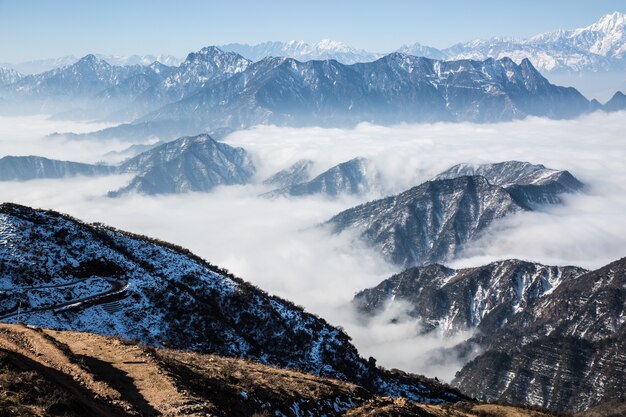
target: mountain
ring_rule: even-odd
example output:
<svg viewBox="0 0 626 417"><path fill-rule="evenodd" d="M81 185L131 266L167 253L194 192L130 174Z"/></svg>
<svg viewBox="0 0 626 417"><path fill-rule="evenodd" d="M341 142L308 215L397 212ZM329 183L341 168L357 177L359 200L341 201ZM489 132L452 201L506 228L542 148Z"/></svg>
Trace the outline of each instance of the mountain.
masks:
<svg viewBox="0 0 626 417"><path fill-rule="evenodd" d="M303 159L298 161L288 168L280 171L274 174L263 181L263 184L276 186L283 188L308 181L310 178L310 171L314 163L310 160Z"/></svg>
<svg viewBox="0 0 626 417"><path fill-rule="evenodd" d="M267 193L266 195L274 197L281 195L298 196L305 196L317 194L323 194L335 197L341 194L363 194L369 191L376 183L375 178L377 174L374 168L369 161L363 158L356 158L333 167L307 182L296 183Z"/></svg>
<svg viewBox="0 0 626 417"><path fill-rule="evenodd" d="M574 89L554 86L539 74L526 59L519 66L509 59L478 61L437 61L394 53L374 62L347 66L334 61L309 61L304 63L288 58L267 58L251 65L245 70L217 84L213 84L182 100L166 106L138 121L139 123L178 120L183 125L191 123L201 126L240 128L258 124L343 126L365 121L383 124L406 122L457 121L491 122L521 118L531 115L555 118L570 118L590 110L590 103Z"/></svg>
<svg viewBox="0 0 626 417"><path fill-rule="evenodd" d="M626 110L626 96L621 91L617 91L613 96L604 106L604 110L611 112L623 110Z"/></svg>
<svg viewBox="0 0 626 417"><path fill-rule="evenodd" d="M38 210L5 202L0 207L0 285L3 290L0 300L0 319L6 322L20 321L40 327L91 332L136 340L142 344L243 358L358 384L377 394L407 398L422 402L458 401L466 398L457 391L430 380L398 372L394 373L376 367L374 359L367 361L361 357L344 332L287 301L268 294L177 246L120 231L98 224L86 224L57 212ZM96 360L85 365L107 370Z"/></svg>
<svg viewBox="0 0 626 417"><path fill-rule="evenodd" d="M528 58L540 72L550 74L567 72L576 73L589 73L615 70L620 71L626 67L626 30L625 25L626 17L624 13L617 12L603 16L596 22L586 27L572 30L558 30L540 34L524 39L497 37L460 43L443 49L438 49L417 43L402 46L395 51L405 54L439 60L477 60L510 58L519 63ZM301 61L314 60L333 59L345 64L374 61L383 55L355 49L334 41L323 41L314 45L309 45L303 42L292 41L288 42L267 42L256 45L229 44L221 46L222 49L239 53L255 62L270 56L294 58Z"/></svg>
<svg viewBox="0 0 626 417"><path fill-rule="evenodd" d="M96 57L105 61L112 65L119 66L129 66L136 65L149 66L155 63L158 63L165 66L174 67L179 66L182 62L180 58L177 58L171 55L135 55L117 55L95 54Z"/></svg>
<svg viewBox="0 0 626 417"><path fill-rule="evenodd" d="M12 84L20 80L24 76L13 69L9 68L0 67L0 87L7 85Z"/></svg>
<svg viewBox="0 0 626 417"><path fill-rule="evenodd" d="M503 188L489 183L483 176L461 177L448 180L430 181L397 195L363 204L339 213L327 222L335 234L347 230L354 230L362 239L379 252L389 261L404 266L419 265L447 260L460 252L465 244L475 239L496 220L528 209L515 202L512 196Z"/></svg>
<svg viewBox="0 0 626 417"><path fill-rule="evenodd" d="M59 178L75 176L95 176L112 174L116 172L116 168L111 166L103 165L96 165L65 161L55 160L37 156L6 156L0 159L0 181L22 181L35 179L52 178Z"/></svg>
<svg viewBox="0 0 626 417"><path fill-rule="evenodd" d="M581 411L604 402L619 401L623 396L623 387L626 383L626 312L626 257L599 269L569 280L543 297L537 299L511 319L498 330L488 335L478 335L475 341L481 344L482 353L457 373L454 383L467 393L483 399L498 399L499 401L539 405L553 409Z"/></svg>
<svg viewBox="0 0 626 417"><path fill-rule="evenodd" d="M189 54L185 59L161 84L146 92L145 100L158 98L167 102L179 100L195 92L202 86L226 79L245 70L250 65L250 61L235 53L229 52L224 52L218 48L211 46Z"/></svg>
<svg viewBox="0 0 626 417"><path fill-rule="evenodd" d="M626 14L616 12L601 17L598 21L584 28L569 30L558 30L537 35L527 39L517 39L498 37L461 43L442 50L433 49L416 44L414 48L410 46L401 48L400 52L423 52L423 56L448 60L471 59L482 60L488 58L498 59L508 57L518 62L528 58L535 67L544 73L561 73L565 72L582 73L602 72L615 70L622 71L626 66L626 25Z"/></svg>
<svg viewBox="0 0 626 417"><path fill-rule="evenodd" d="M507 189L520 204L530 206L545 204L562 204L561 194L568 193L575 193L583 190L584 185L569 172L551 169L539 164L535 165L527 162L513 161L506 161L498 163L477 165L467 164L456 165L434 177L433 180L448 179L464 176L480 175L484 177L492 184L501 186Z"/></svg>
<svg viewBox="0 0 626 417"><path fill-rule="evenodd" d="M425 331L437 330L447 335L452 335L468 329L476 329L483 334L487 335L497 332L518 313L539 299L551 293L561 284L567 285L573 279L588 271L581 268L569 266L562 267L547 266L532 262L517 260L502 260L483 266L456 270L437 264L410 268L385 280L375 287L361 291L354 296L353 303L359 312L366 317L374 316L399 303L410 306L407 312L411 317L419 318Z"/></svg>
<svg viewBox="0 0 626 417"><path fill-rule="evenodd" d="M229 44L218 47L224 51L235 52L255 62L268 57L286 57L295 59L300 61L319 60L335 60L345 64L349 64L374 61L383 55L374 53L350 47L340 42L329 40L323 40L312 45L302 41L293 40L286 42L266 42L255 45L239 44Z"/></svg>
<svg viewBox="0 0 626 417"><path fill-rule="evenodd" d="M192 137L183 137L148 150L124 162L120 167L120 172L137 173L128 185L109 195L116 196L131 192L137 192L150 195L155 194L180 193L195 191L208 191L219 185L246 184L255 172L255 168L244 150L240 148L234 148L214 140L208 135L199 135Z"/></svg>
<svg viewBox="0 0 626 417"><path fill-rule="evenodd" d="M71 98L82 98L92 96L107 88L113 87L121 80L129 77L141 71L141 66L125 67L112 66L105 61L97 58L93 55L88 55L73 64L39 74L25 76L16 83L11 85L11 92L22 98L28 97L45 98L52 96Z"/></svg>
<svg viewBox="0 0 626 417"><path fill-rule="evenodd" d="M466 244L478 238L494 221L522 211L532 210L539 205L561 203L561 193L580 191L584 185L566 171L558 171L520 161L508 161L503 163L475 166L464 164L458 165L438 175L432 180L397 195L363 204L339 213L327 222L334 234L347 230L353 230L367 243L378 251L389 261L406 267L448 261L461 252ZM464 174L482 174L486 175L468 175Z"/></svg>

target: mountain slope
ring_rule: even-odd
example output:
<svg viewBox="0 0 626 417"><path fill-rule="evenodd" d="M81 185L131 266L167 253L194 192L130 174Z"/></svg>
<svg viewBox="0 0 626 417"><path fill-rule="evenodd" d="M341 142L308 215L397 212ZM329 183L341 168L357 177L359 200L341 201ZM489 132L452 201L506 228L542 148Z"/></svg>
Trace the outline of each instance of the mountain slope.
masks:
<svg viewBox="0 0 626 417"><path fill-rule="evenodd" d="M626 257L611 264L568 281L567 285L561 285L548 295L537 300L517 315L496 333L477 339L483 346L484 352L464 367L456 376L455 383L470 394L485 398L519 403L536 404L558 410L571 409L581 411L593 406L619 398L623 393L622 387L626 384L626 315Z"/></svg>
<svg viewBox="0 0 626 417"><path fill-rule="evenodd" d="M52 160L47 158L36 156L6 156L0 159L0 181L22 181L35 179L52 178L60 178L80 175L85 176L95 176L112 174L116 172L116 167L104 165L95 165L66 161Z"/></svg>
<svg viewBox="0 0 626 417"><path fill-rule="evenodd" d="M436 329L449 336L468 329L476 329L486 335L496 332L514 316L536 300L552 292L557 287L587 272L581 268L568 266L564 267L548 266L520 260L503 260L479 267L454 270L437 264L410 268L385 280L375 287L361 291L355 295L353 303L359 312L367 316L373 316L398 303L402 303L409 306L408 314L412 317L419 318L427 332Z"/></svg>
<svg viewBox="0 0 626 417"><path fill-rule="evenodd" d="M333 217L327 223L335 233L348 229L354 230L365 241L392 262L404 266L419 265L447 260L460 252L466 243L476 238L493 222L508 215L528 209L516 202L504 188L490 184L484 177L474 176L427 182L395 196L367 203L347 210Z"/></svg>
<svg viewBox="0 0 626 417"><path fill-rule="evenodd" d="M96 332L140 341L145 344L240 357L360 384L384 395L401 396L421 401L458 400L461 395L429 380L404 374L392 374L373 366L360 356L345 333L288 302L264 292L195 256L185 249L98 225L89 225L56 213L5 203L0 206L0 282L4 290L0 302L1 320L10 321L20 320L38 326Z"/></svg>
<svg viewBox="0 0 626 417"><path fill-rule="evenodd" d="M244 150L240 148L233 148L223 143L217 142L207 135L200 135L192 137L184 137L153 148L123 163L120 168L121 172L131 172L137 174L128 185L110 195L117 196L131 192L150 194L180 193L194 191L208 191L218 185L246 184L255 172L254 166Z"/></svg>

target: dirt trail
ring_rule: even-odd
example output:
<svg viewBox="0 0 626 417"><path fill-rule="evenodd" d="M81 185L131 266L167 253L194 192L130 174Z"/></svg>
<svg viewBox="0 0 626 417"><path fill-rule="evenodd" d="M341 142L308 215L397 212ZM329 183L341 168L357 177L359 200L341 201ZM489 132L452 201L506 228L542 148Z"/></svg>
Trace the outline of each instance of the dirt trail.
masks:
<svg viewBox="0 0 626 417"><path fill-rule="evenodd" d="M127 345L118 340L91 334L45 330L46 334L67 345L73 353L83 361L85 367L97 378L107 380L118 391L122 393L122 398L131 403L144 416L175 416L193 414L194 408L201 408L203 401L179 390L174 383L164 372L143 347L135 345Z"/></svg>
<svg viewBox="0 0 626 417"><path fill-rule="evenodd" d="M121 394L104 383L96 380L69 356L55 340L51 340L42 332L25 326L0 324L0 348L15 352L42 365L46 368L50 368L68 376L87 390L93 394L94 398L101 398L125 410L133 409L130 404L122 400ZM71 386L67 389L74 390Z"/></svg>

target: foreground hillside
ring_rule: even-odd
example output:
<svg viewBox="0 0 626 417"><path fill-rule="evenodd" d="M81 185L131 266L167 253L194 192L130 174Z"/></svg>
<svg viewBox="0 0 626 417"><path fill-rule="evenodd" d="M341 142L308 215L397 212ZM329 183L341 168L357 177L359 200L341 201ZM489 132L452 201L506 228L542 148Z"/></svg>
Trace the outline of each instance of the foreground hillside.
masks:
<svg viewBox="0 0 626 417"><path fill-rule="evenodd" d="M248 361L167 349L155 349L120 339L85 333L67 332L30 328L20 325L0 325L0 379L3 389L0 395L0 415L33 416L181 416L361 416L500 416L539 417L551 415L543 412L507 406L467 403L448 405L417 404L402 398L376 397L363 387L331 379L318 377L295 371L278 369Z"/></svg>
<svg viewBox="0 0 626 417"><path fill-rule="evenodd" d="M245 358L265 363L347 381L368 387L380 394L426 402L456 401L466 398L457 391L427 378L384 371L360 356L344 332L287 301L268 294L197 257L185 249L96 224L91 226L62 214L6 203L0 206L0 320L21 321L41 327L92 332L138 340L144 344Z"/></svg>

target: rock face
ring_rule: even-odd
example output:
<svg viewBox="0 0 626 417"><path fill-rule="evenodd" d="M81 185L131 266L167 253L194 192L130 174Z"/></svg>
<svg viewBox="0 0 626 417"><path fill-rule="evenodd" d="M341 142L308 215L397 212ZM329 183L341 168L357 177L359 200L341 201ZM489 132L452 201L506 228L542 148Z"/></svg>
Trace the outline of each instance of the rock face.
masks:
<svg viewBox="0 0 626 417"><path fill-rule="evenodd" d="M397 195L363 204L340 213L327 222L335 233L348 229L355 230L361 238L385 256L391 262L405 266L428 264L449 259L462 250L464 244L476 238L493 222L506 216L527 209L515 201L509 192L503 188L489 183L484 177L476 176L470 177L466 176L447 180L430 181Z"/></svg>
<svg viewBox="0 0 626 417"><path fill-rule="evenodd" d="M479 267L454 270L438 264L410 268L385 280L375 287L361 291L354 298L353 303L360 313L366 316L373 316L397 303L401 303L409 307L407 312L410 316L421 320L425 331L438 330L447 335L453 335L462 330L475 329L486 335L497 332L518 313L539 299L551 293L557 287L587 272L581 268L568 266L564 267L549 266L518 260L503 260Z"/></svg>
<svg viewBox="0 0 626 417"><path fill-rule="evenodd" d="M0 181L22 181L35 179L54 178L59 178L82 175L83 176L94 176L111 174L116 172L116 167L101 165L94 165L65 161L53 160L37 156L7 156L0 159Z"/></svg>
<svg viewBox="0 0 626 417"><path fill-rule="evenodd" d="M541 204L562 204L561 194L568 193L575 193L583 190L584 185L569 172L546 168L544 165L518 161L507 161L498 163L477 165L461 164L455 166L436 176L434 180L455 178L460 176L473 175L479 175L485 177L490 183L504 187L514 196L519 203L528 206L533 206Z"/></svg>
<svg viewBox="0 0 626 417"><path fill-rule="evenodd" d="M184 137L149 150L123 163L120 168L121 172L137 173L136 177L125 187L111 194L115 196L131 192L137 192L150 195L155 194L180 193L194 191L208 191L219 185L246 184L255 172L252 163L243 149L231 147L223 143L217 142L207 135L199 135L192 137Z"/></svg>
<svg viewBox="0 0 626 417"><path fill-rule="evenodd" d="M300 183L304 183L310 179L310 171L314 161L308 160L299 160L288 168L280 171L263 181L263 184L277 186L280 188L285 188Z"/></svg>
<svg viewBox="0 0 626 417"><path fill-rule="evenodd" d="M345 162L333 167L307 182L297 183L271 192L265 195L274 197L279 195L300 196L307 196L317 194L324 194L330 196L335 197L341 194L363 194L370 190L376 183L376 179L377 173L367 159L361 158L356 158L349 161Z"/></svg>
<svg viewBox="0 0 626 417"><path fill-rule="evenodd" d="M482 345L484 352L465 366L457 375L454 383L470 395L507 402L542 405L557 410L581 410L620 398L626 383L626 280L626 257L597 270L583 274L560 285L550 293L532 302L497 332L478 336L476 341Z"/></svg>
<svg viewBox="0 0 626 417"><path fill-rule="evenodd" d="M0 206L0 283L2 287L0 306L3 321L16 321L18 304L21 300L21 321L43 327L93 332L137 340L145 344L239 357L287 368L297 368L307 372L360 384L384 395L405 397L419 401L454 401L465 398L456 391L427 380L400 373L393 374L370 365L359 355L346 334L289 302L268 294L195 256L185 249L96 224L90 225L57 213L5 203Z"/></svg>

